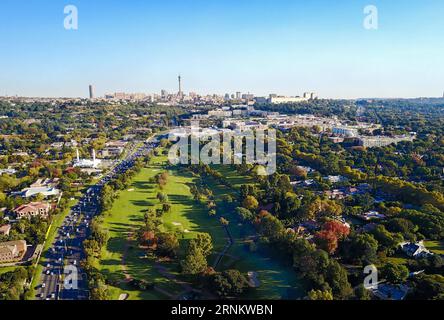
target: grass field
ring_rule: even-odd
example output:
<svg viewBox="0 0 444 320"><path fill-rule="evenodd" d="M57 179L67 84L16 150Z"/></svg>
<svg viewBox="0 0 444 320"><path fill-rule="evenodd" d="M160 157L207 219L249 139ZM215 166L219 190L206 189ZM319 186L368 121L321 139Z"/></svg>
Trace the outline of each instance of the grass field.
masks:
<svg viewBox="0 0 444 320"><path fill-rule="evenodd" d="M116 300L121 293L129 293L129 299L163 299L168 297L157 291L140 291L132 289L124 282L125 272L134 278L147 280L151 282L155 282L157 287L168 292L172 296L178 296L184 289L174 281L169 280L157 270L155 260L148 258L141 258L145 253L139 248L133 240L129 240L129 236L141 225L144 213L149 208L155 209L161 206L156 196L159 190L157 185L149 182L150 178L164 171L167 164L166 156L152 157L150 166L144 169L136 176L128 190L120 192L119 197L115 202L110 212L104 216L103 226L109 231L110 239L107 247L103 250L99 268L103 274L118 284L110 288L112 298ZM162 218L162 229L176 232L179 236L182 254L188 240L195 237L198 232L209 232L213 238L215 250L221 250L226 243L226 236L223 229L217 219L209 217L206 208L194 201L189 189L189 184L193 183L194 179L189 173L183 172L178 168L174 168L168 171L169 175L168 181L162 192L167 194L172 207L170 212L165 214ZM171 274L177 277L179 270L178 262L161 264ZM125 262L123 266L122 261L125 252Z"/></svg>
<svg viewBox="0 0 444 320"><path fill-rule="evenodd" d="M0 267L0 275L4 274L5 273L13 271L17 268L19 267L14 266L12 267Z"/></svg>
<svg viewBox="0 0 444 320"><path fill-rule="evenodd" d="M219 266L218 271L226 269L235 268L245 273L251 271L257 272L261 285L247 294L246 298L251 299L292 299L299 298L304 296L303 289L295 271L291 266L278 257L273 257L273 252L257 251L250 251L249 244L257 234L252 226L247 224L240 224L232 210L228 210L226 205L220 200L222 196L228 194L234 197L237 197L237 189L243 184L250 184L255 182L249 177L240 176L233 166L214 166L230 183L234 190L223 185L218 184L212 179L207 181L214 194L218 207L218 214L223 214L230 222L229 229L234 240L234 244L230 249L222 260Z"/></svg>
<svg viewBox="0 0 444 320"><path fill-rule="evenodd" d="M193 176L179 167L168 168L166 156L152 157L150 166L142 170L134 179L128 190L121 191L110 212L104 215L103 226L109 231L110 237L109 243L102 253L99 269L114 285L109 287L111 299L117 299L121 293L128 293L130 300L147 299L165 299L179 296L184 291L182 287L162 274L153 258L143 257L144 253L130 236L142 223L144 212L149 208L155 209L161 206L156 196L159 190L157 185L149 182L152 177L168 169L169 176L168 181L162 192L167 194L172 207L171 211L163 215L161 229L178 233L181 244L181 254L186 246L186 242L200 232L210 233L213 239L215 255L208 257L209 266L216 260L216 253L221 251L227 242L227 235L218 220L222 215L230 220L229 228L235 242L219 265L218 270L237 268L243 272L256 271L262 286L250 292L246 298L273 299L302 297L302 290L296 274L290 265L286 265L277 258L271 258L271 254L266 252L250 252L248 244L256 234L252 226L238 224L232 207L221 201L223 194L229 194L237 198L237 190L244 183L255 183L250 177L240 176L232 166L217 166L216 168L230 183L232 188L220 185L210 178L204 181L213 193L218 206L218 216L209 218L207 209L193 199L188 186L197 182ZM129 287L125 281L125 274L137 279L143 279L155 283L160 290L139 291ZM180 278L178 262L160 264L171 275ZM125 264L121 263L124 256Z"/></svg>
<svg viewBox="0 0 444 320"><path fill-rule="evenodd" d="M436 254L440 254L443 255L444 253L444 241L425 241L424 244L428 250L429 249L432 252Z"/></svg>

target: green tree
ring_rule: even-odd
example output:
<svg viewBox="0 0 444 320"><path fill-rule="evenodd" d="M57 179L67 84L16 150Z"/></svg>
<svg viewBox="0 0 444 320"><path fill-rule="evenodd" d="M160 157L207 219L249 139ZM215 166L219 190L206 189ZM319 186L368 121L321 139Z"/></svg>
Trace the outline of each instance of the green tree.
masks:
<svg viewBox="0 0 444 320"><path fill-rule="evenodd" d="M400 265L391 263L387 263L382 269L382 270L381 274L383 278L385 278L388 282L396 284L400 284L406 281L409 276L409 271L407 267L403 265Z"/></svg>
<svg viewBox="0 0 444 320"><path fill-rule="evenodd" d="M202 251L202 249L197 246L190 243L184 260L181 261L182 273L185 274L194 275L202 273L206 270L207 266L207 261L205 256Z"/></svg>
<svg viewBox="0 0 444 320"><path fill-rule="evenodd" d="M240 219L240 220L245 221L252 221L254 218L254 214L249 210L245 208L241 207L237 207L235 210L237 215Z"/></svg>
<svg viewBox="0 0 444 320"><path fill-rule="evenodd" d="M211 237L210 234L206 233L200 233L198 234L197 234L196 238L192 240L191 241L190 245L195 245L200 249L201 249L204 256L206 256L210 255L213 249L213 242Z"/></svg>
<svg viewBox="0 0 444 320"><path fill-rule="evenodd" d="M179 249L179 242L176 235L171 233L161 233L157 235L157 248L156 250L159 255L166 256L173 258L176 257L177 253Z"/></svg>
<svg viewBox="0 0 444 320"><path fill-rule="evenodd" d="M331 289L323 290L318 290L312 289L308 294L308 299L311 300L322 300L324 301L333 300L333 295Z"/></svg>
<svg viewBox="0 0 444 320"><path fill-rule="evenodd" d="M243 207L249 210L255 210L258 208L259 204L257 200L254 196L250 195L248 195L243 201L242 203Z"/></svg>
<svg viewBox="0 0 444 320"><path fill-rule="evenodd" d="M236 297L242 294L248 286L248 281L246 277L240 271L236 270L227 270L223 272L214 275L212 283L217 293L222 297Z"/></svg>

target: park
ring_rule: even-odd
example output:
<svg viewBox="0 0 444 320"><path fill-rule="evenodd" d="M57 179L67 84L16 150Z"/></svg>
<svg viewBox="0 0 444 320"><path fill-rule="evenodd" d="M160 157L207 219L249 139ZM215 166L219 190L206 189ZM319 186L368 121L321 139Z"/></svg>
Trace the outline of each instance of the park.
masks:
<svg viewBox="0 0 444 320"><path fill-rule="evenodd" d="M198 178L182 166L171 166L166 156L159 153L151 158L149 165L136 176L128 189L120 192L111 210L104 213L102 226L109 232L109 240L107 246L103 248L100 262L97 267L108 280L108 289L112 299L117 299L123 294L128 294L128 299L140 300L165 299L178 299L188 292L196 290L210 298L215 297L201 288L195 288L180 274L180 264L176 261L160 261L147 255L143 248L138 245L134 235L138 227L142 224L144 213L148 208L156 209L162 206L156 196L159 190L153 179L159 173L168 171L168 180L162 191L166 194L171 205L171 210L163 215L161 227L163 232L172 232L178 235L180 244L179 257L184 255L188 242L200 233L209 233L213 241L213 251L208 260L209 266L215 266L218 272L231 268L236 268L245 273L252 272L258 275L261 285L248 293L248 298L277 299L298 297L301 293L300 282L291 265L287 266L272 257L269 253L260 251L250 252L249 245L256 236L254 228L237 222L233 208L222 201L227 194L235 198L242 183L251 183L251 178L240 176L232 166L214 166L230 181L231 187L223 185L211 178L205 179L208 189L212 190L217 206L218 216L223 216L232 222L228 225L229 235L216 216L210 216L206 207L194 199L190 190L190 186L197 183ZM152 290L140 290L129 285L134 279L147 281L153 284ZM234 239L230 245L230 236Z"/></svg>

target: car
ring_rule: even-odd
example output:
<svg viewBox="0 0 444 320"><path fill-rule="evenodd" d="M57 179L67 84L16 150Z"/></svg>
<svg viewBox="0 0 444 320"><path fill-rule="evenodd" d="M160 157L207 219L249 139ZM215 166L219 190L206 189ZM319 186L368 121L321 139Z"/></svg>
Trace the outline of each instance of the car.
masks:
<svg viewBox="0 0 444 320"><path fill-rule="evenodd" d="M53 299L55 299L55 293L53 293L49 296Z"/></svg>
<svg viewBox="0 0 444 320"><path fill-rule="evenodd" d="M46 267L49 268L52 266L48 263Z"/></svg>
<svg viewBox="0 0 444 320"><path fill-rule="evenodd" d="M75 259L73 262L73 265L77 265L77 261Z"/></svg>
<svg viewBox="0 0 444 320"><path fill-rule="evenodd" d="M50 273L50 270L47 270L46 273L48 275L50 275L51 271Z"/></svg>
<svg viewBox="0 0 444 320"><path fill-rule="evenodd" d="M46 284L44 283L42 283L41 288L45 288L46 286Z"/></svg>

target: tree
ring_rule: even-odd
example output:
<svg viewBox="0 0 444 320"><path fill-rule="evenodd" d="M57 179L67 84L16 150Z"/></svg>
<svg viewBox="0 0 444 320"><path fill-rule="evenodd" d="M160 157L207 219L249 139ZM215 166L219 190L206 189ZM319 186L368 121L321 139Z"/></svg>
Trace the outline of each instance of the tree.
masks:
<svg viewBox="0 0 444 320"><path fill-rule="evenodd" d="M378 242L381 251L383 250L387 253L392 255L397 248L399 244L403 241L403 237L399 234L392 234L382 225L377 225L371 232L371 233Z"/></svg>
<svg viewBox="0 0 444 320"><path fill-rule="evenodd" d="M348 280L348 276L347 272L336 260L330 259L330 261L326 271L325 278L329 285L332 289L334 296L340 299L348 299L352 295L353 291L351 285Z"/></svg>
<svg viewBox="0 0 444 320"><path fill-rule="evenodd" d="M378 243L376 239L371 234L365 233L363 234L358 234L352 237L349 242L345 244L344 252L344 256L348 257L348 259L354 262L361 263L374 263L377 259L377 255Z"/></svg>
<svg viewBox="0 0 444 320"><path fill-rule="evenodd" d="M158 200L162 203L164 203L168 201L168 196L165 194L161 192L158 192L156 197L157 197Z"/></svg>
<svg viewBox="0 0 444 320"><path fill-rule="evenodd" d="M160 140L160 146L163 148L167 147L169 143L168 139L163 138L163 139Z"/></svg>
<svg viewBox="0 0 444 320"><path fill-rule="evenodd" d="M212 283L218 294L222 297L236 297L242 294L248 286L248 280L240 271L236 270L227 270L223 272L214 275Z"/></svg>
<svg viewBox="0 0 444 320"><path fill-rule="evenodd" d="M318 198L310 203L306 204L303 208L302 212L304 217L311 220L315 219L319 216L338 216L342 214L342 209L341 205L332 200L325 200Z"/></svg>
<svg viewBox="0 0 444 320"><path fill-rule="evenodd" d="M172 207L170 203L163 203L162 208L163 212L166 212L164 213L170 212Z"/></svg>
<svg viewBox="0 0 444 320"><path fill-rule="evenodd" d="M333 220L330 220L323 225L323 230L328 231L329 231L335 234L338 239L345 239L350 233L350 227L341 222Z"/></svg>
<svg viewBox="0 0 444 320"><path fill-rule="evenodd" d="M220 223L224 226L228 226L229 224L229 220L225 219L227 218L221 217L220 219Z"/></svg>
<svg viewBox="0 0 444 320"><path fill-rule="evenodd" d="M268 213L267 213L260 219L258 224L259 232L261 235L272 240L273 240L279 237L284 231L285 230L283 225L281 221L272 215Z"/></svg>
<svg viewBox="0 0 444 320"><path fill-rule="evenodd" d="M308 294L308 299L311 300L321 300L326 301L333 300L333 295L331 291L331 289L323 290L318 290L312 289Z"/></svg>
<svg viewBox="0 0 444 320"><path fill-rule="evenodd" d="M172 258L176 257L179 247L179 242L175 234L167 233L162 233L157 236L157 248L156 250L160 255L167 256Z"/></svg>
<svg viewBox="0 0 444 320"><path fill-rule="evenodd" d="M197 247L198 246L189 244L185 259L181 261L182 273L192 275L194 275L202 273L206 270L207 266L207 261L205 256L202 251L202 249Z"/></svg>
<svg viewBox="0 0 444 320"><path fill-rule="evenodd" d="M146 213L144 215L144 226L142 227L142 231L150 231L157 232L161 223L161 221L157 215L152 209L148 209Z"/></svg>
<svg viewBox="0 0 444 320"><path fill-rule="evenodd" d="M242 206L243 204L243 207L249 210L255 210L258 208L259 204L257 200L254 196L250 195L248 195L243 201Z"/></svg>
<svg viewBox="0 0 444 320"><path fill-rule="evenodd" d="M245 221L252 221L254 218L254 214L249 210L245 208L241 207L237 207L235 210L237 215L240 219L240 220Z"/></svg>
<svg viewBox="0 0 444 320"><path fill-rule="evenodd" d="M384 278L389 282L395 284L400 284L406 281L409 276L409 271L407 267L403 265L400 265L391 263L387 263L383 268L381 273L383 278Z"/></svg>
<svg viewBox="0 0 444 320"><path fill-rule="evenodd" d="M355 298L358 300L371 300L371 294L369 290L365 288L366 287L362 284L361 284L355 288L354 291Z"/></svg>
<svg viewBox="0 0 444 320"><path fill-rule="evenodd" d="M316 233L314 237L314 240L318 247L324 250L330 254L334 253L338 247L338 239L335 233L331 231L327 230L323 230L321 231Z"/></svg>
<svg viewBox="0 0 444 320"><path fill-rule="evenodd" d="M211 236L207 233L199 233L195 239L191 240L192 245L195 245L202 250L202 253L206 256L210 255L213 249L213 245Z"/></svg>
<svg viewBox="0 0 444 320"><path fill-rule="evenodd" d="M428 275L426 274L421 274L415 278L414 283L414 289L411 295L411 299L422 300L444 300L444 276L437 274Z"/></svg>

